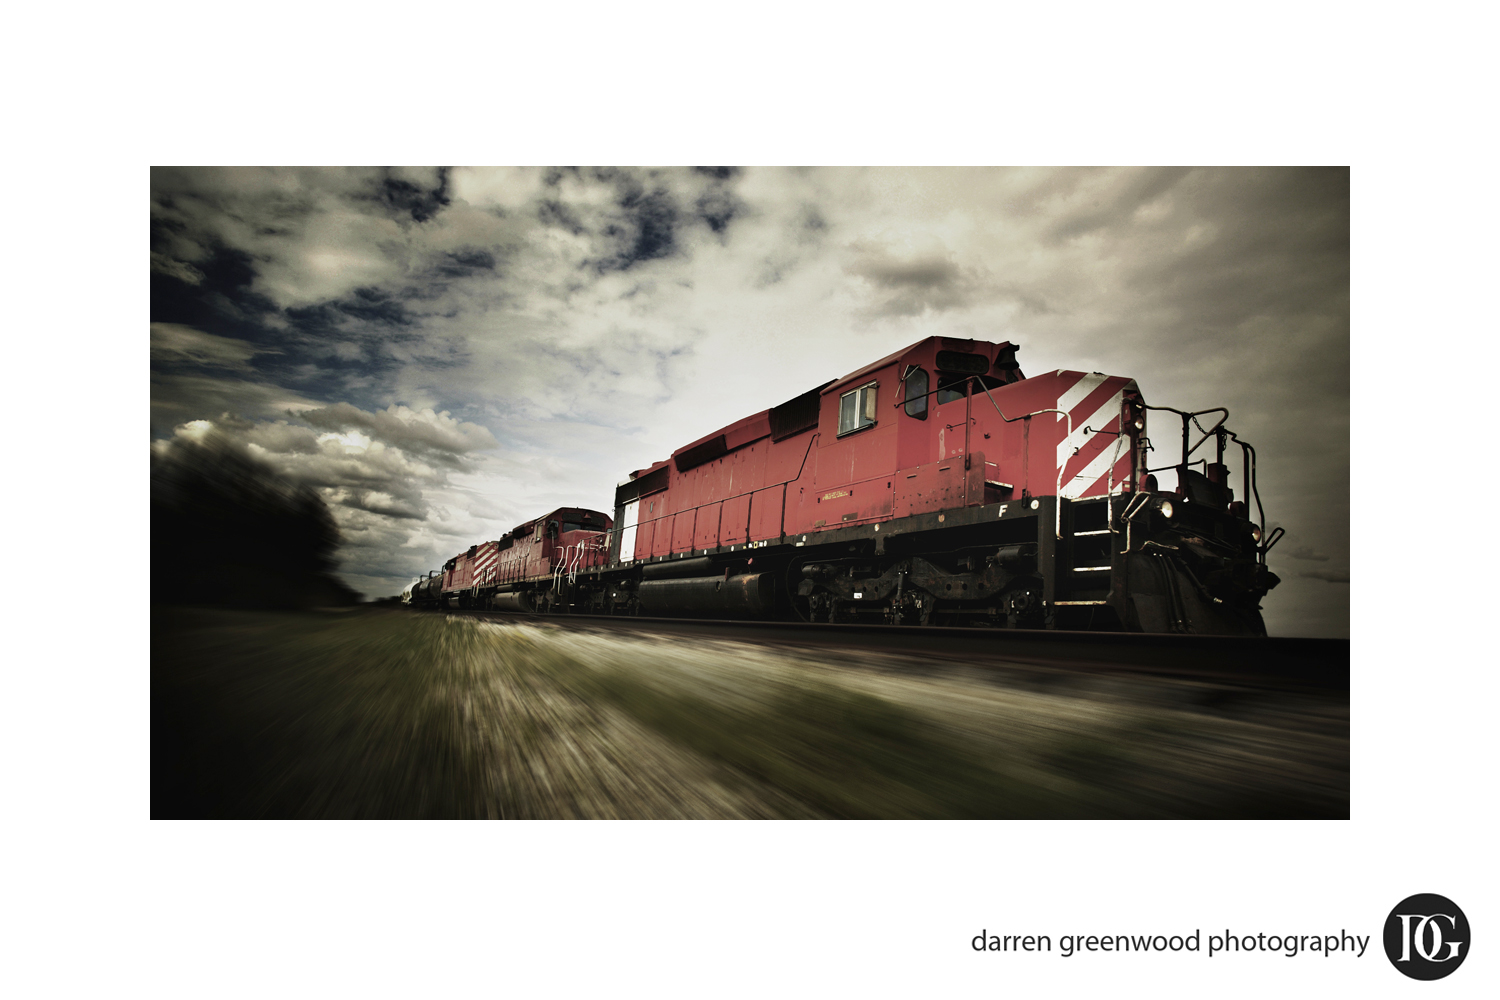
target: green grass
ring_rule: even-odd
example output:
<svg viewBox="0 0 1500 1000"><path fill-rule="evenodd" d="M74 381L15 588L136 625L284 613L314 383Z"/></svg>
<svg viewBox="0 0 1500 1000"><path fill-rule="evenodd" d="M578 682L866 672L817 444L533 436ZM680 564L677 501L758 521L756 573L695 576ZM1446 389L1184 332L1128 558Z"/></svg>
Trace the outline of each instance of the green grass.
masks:
<svg viewBox="0 0 1500 1000"><path fill-rule="evenodd" d="M595 670L553 660L551 676L582 699L603 699L653 730L747 776L773 786L825 815L849 818L1004 818L1053 814L1060 808L1030 787L971 757L921 716L887 700L819 681L774 689L763 703L737 709L679 691L664 690L623 669Z"/></svg>

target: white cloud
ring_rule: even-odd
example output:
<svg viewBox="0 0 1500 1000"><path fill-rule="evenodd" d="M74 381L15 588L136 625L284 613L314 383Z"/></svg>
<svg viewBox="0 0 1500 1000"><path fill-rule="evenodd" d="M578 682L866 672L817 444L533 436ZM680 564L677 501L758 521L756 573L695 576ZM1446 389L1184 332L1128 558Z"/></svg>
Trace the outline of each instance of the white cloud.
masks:
<svg viewBox="0 0 1500 1000"><path fill-rule="evenodd" d="M495 448L498 443L488 429L472 422L459 421L446 411L438 413L431 409L415 410L404 405L393 404L382 411L368 413L345 402L333 406L301 410L295 416L312 426L346 432L341 439L344 444L364 452L373 440L414 452L437 456L446 461L471 452ZM359 434L361 430L369 433L370 437Z"/></svg>
<svg viewBox="0 0 1500 1000"><path fill-rule="evenodd" d="M164 323L150 323L151 353L153 360L194 364L209 367L250 372L249 359L266 350L243 340L210 334L182 324Z"/></svg>
<svg viewBox="0 0 1500 1000"><path fill-rule="evenodd" d="M203 273L187 262L176 260L163 253L153 251L151 255L151 269L169 276L193 285L201 284L205 277Z"/></svg>

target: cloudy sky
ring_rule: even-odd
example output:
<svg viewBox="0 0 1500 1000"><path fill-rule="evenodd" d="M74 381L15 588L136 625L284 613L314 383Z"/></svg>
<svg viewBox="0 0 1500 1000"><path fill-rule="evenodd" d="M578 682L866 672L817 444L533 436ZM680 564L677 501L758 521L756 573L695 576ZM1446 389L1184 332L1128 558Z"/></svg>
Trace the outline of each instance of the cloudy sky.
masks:
<svg viewBox="0 0 1500 1000"><path fill-rule="evenodd" d="M1283 582L1264 602L1272 634L1349 635L1349 177L1347 169L156 169L151 172L152 448L217 429L325 496L343 529L342 576L367 596L386 596L463 548L564 503L610 510L615 483L692 439L932 334L1015 341L1027 375L1063 368L1133 376L1150 403L1192 409L1227 405L1234 430L1257 447L1267 518L1288 532L1270 560ZM1175 432L1158 416L1154 436L1169 453Z"/></svg>

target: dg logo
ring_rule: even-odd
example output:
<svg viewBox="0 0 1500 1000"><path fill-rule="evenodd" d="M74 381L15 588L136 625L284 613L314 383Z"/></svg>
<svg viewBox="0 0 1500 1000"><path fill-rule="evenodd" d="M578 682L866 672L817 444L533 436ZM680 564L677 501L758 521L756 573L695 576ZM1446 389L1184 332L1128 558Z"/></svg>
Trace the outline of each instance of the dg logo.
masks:
<svg viewBox="0 0 1500 1000"><path fill-rule="evenodd" d="M1437 980L1449 975L1461 965L1470 948L1470 927L1464 912L1448 898L1435 894L1417 894L1402 900L1391 912L1384 925L1383 942L1387 956L1396 969L1413 980Z"/></svg>

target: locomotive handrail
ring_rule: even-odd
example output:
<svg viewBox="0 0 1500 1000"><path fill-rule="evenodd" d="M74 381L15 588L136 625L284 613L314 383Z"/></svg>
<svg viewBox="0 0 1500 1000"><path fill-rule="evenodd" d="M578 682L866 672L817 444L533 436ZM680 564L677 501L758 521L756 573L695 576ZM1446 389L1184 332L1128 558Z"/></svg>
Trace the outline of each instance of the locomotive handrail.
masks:
<svg viewBox="0 0 1500 1000"><path fill-rule="evenodd" d="M1263 506L1258 491L1258 459L1254 448L1247 442L1241 440L1235 432L1226 430L1224 432L1243 448L1245 459L1246 477L1252 494L1255 498L1259 519L1259 525L1264 540L1265 536L1265 518ZM1263 542L1261 549L1261 563L1265 562L1265 556L1269 551L1269 546Z"/></svg>
<svg viewBox="0 0 1500 1000"><path fill-rule="evenodd" d="M1176 413L1183 418L1183 461L1176 466L1162 466L1155 469L1146 469L1147 473L1174 468L1185 468L1191 464L1188 460L1192 453L1212 436L1217 435L1220 440L1218 459L1221 465L1223 458L1223 439L1226 435L1242 447L1244 455L1244 477L1249 491L1255 502L1258 515L1258 526L1265 540L1265 518L1263 504L1258 491L1258 464L1255 449L1235 432L1225 426L1230 414L1226 407L1215 407L1200 411L1188 412L1165 406L1151 406L1143 403L1144 408ZM1196 418L1201 415L1220 411L1224 416L1205 432ZM1194 445L1188 446L1189 432L1187 427L1190 419L1204 434ZM1270 547L1263 542L1259 548L1262 564Z"/></svg>
<svg viewBox="0 0 1500 1000"><path fill-rule="evenodd" d="M1148 410L1158 410L1176 413L1183 418L1183 455L1181 465L1186 465L1191 454L1227 422L1230 415L1226 407L1214 407L1199 411L1189 412L1166 406L1153 406L1142 402L1141 406ZM1203 437L1189 448L1189 421L1196 423L1197 416L1220 411L1224 415L1213 427L1203 433ZM1197 426L1202 430L1201 423Z"/></svg>
<svg viewBox="0 0 1500 1000"><path fill-rule="evenodd" d="M1196 419L1199 414L1192 414L1192 421L1204 435L1188 451L1189 456L1207 440L1209 436L1214 434L1222 428L1227 432L1225 425L1230 415L1226 408L1214 408L1218 410L1222 410L1225 415L1210 428L1204 431L1200 422ZM1214 411L1199 411L1203 413Z"/></svg>
<svg viewBox="0 0 1500 1000"><path fill-rule="evenodd" d="M1113 473L1119 461L1120 446L1125 435L1122 422L1122 429L1113 433L1106 430L1094 431L1094 433L1112 433L1116 436L1116 440L1107 473L1106 500L1106 507L1109 529L1112 534L1117 534L1113 512ZM1084 429L1086 433L1092 430L1087 424Z"/></svg>
<svg viewBox="0 0 1500 1000"><path fill-rule="evenodd" d="M1149 505L1150 494L1144 493L1136 493L1122 512L1121 519L1125 526L1125 553L1129 554L1132 550L1132 537L1131 530L1134 518ZM1113 530L1113 522L1110 526Z"/></svg>
<svg viewBox="0 0 1500 1000"><path fill-rule="evenodd" d="M981 387L1004 422L1013 422L1049 412L1056 413L1067 420L1068 428L1068 438L1071 439L1072 433L1071 414L1056 408L1045 408L1014 418L1006 417L991 394L989 388L980 382ZM1058 467L1054 499L1055 515L1055 537L1060 540L1063 536L1061 530L1061 489L1062 475L1066 462L1061 462Z"/></svg>

